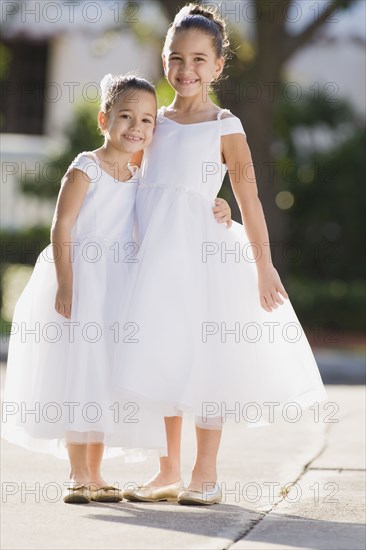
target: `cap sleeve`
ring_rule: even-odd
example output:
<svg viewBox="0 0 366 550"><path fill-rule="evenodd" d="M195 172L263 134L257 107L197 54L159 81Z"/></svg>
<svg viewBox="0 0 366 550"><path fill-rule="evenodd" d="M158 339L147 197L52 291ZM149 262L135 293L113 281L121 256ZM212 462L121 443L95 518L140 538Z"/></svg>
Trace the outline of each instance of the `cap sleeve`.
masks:
<svg viewBox="0 0 366 550"><path fill-rule="evenodd" d="M97 181L100 177L100 168L96 161L88 155L91 153L83 152L78 155L72 162L67 170L77 169L83 172L89 178L91 182Z"/></svg>
<svg viewBox="0 0 366 550"><path fill-rule="evenodd" d="M238 133L246 135L246 134L243 128L241 121L238 117L234 116L230 116L230 117L221 118L221 136Z"/></svg>

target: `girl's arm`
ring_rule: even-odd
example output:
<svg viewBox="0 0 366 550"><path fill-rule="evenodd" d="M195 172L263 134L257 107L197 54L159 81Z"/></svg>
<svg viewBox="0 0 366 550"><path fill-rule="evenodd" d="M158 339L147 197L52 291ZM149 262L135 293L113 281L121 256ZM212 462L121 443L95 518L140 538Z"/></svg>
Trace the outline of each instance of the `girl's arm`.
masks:
<svg viewBox="0 0 366 550"><path fill-rule="evenodd" d="M243 224L250 241L258 247L258 257L256 261L261 305L268 312L284 303L279 294L288 299L288 295L283 286L277 271L272 264L269 242L269 236L261 202L259 198L252 158L246 138L243 134L231 134L222 136L222 151L225 163L228 169L233 192L241 212Z"/></svg>
<svg viewBox="0 0 366 550"><path fill-rule="evenodd" d="M58 287L55 303L55 309L61 315L67 318L71 318L72 292L72 286L73 282L72 273L72 262L71 231L79 213L82 204L89 186L90 180L84 173L77 169L74 169L67 172L62 180L61 187L58 197L54 216L51 229L51 240L55 265Z"/></svg>

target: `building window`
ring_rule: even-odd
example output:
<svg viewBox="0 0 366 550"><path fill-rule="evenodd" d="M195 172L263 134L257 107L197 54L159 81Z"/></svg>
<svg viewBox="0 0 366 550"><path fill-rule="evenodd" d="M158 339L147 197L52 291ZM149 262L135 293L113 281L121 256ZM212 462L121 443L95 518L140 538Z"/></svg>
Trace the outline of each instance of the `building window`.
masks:
<svg viewBox="0 0 366 550"><path fill-rule="evenodd" d="M1 86L1 132L40 135L44 134L44 124L45 102L44 95L46 80L46 74L48 51L48 42L35 42L15 40L2 42L8 51L9 60Z"/></svg>

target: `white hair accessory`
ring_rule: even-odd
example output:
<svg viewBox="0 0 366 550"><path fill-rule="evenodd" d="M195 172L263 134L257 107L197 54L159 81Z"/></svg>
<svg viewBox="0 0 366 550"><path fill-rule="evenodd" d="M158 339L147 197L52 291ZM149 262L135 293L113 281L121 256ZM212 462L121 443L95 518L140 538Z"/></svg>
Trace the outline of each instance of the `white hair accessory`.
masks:
<svg viewBox="0 0 366 550"><path fill-rule="evenodd" d="M190 11L192 7L191 5L186 5L176 14L173 24L174 26L180 23L185 17L190 15Z"/></svg>
<svg viewBox="0 0 366 550"><path fill-rule="evenodd" d="M102 94L102 98L104 98L109 87L113 81L114 80L112 74L108 73L103 78L100 83L100 86Z"/></svg>

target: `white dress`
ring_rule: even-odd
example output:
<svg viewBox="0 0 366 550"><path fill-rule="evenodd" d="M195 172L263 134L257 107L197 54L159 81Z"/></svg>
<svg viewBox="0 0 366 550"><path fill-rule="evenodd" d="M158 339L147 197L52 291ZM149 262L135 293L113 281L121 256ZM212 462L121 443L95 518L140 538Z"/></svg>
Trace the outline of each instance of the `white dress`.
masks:
<svg viewBox="0 0 366 550"><path fill-rule="evenodd" d="M113 375L114 384L157 399L163 404L167 415L189 412L195 416L197 425L204 428L214 428L229 420L242 421L248 427L271 423L273 411L292 416L327 397L311 348L289 300L272 312L266 311L260 306L257 271L254 261L256 253L251 247L243 225L236 223L229 229L215 220L212 209L227 168L221 163L220 136L237 133L245 134L240 120L233 116L221 117L224 110L220 111L216 120L186 125L168 119L161 108L153 141L145 154L136 200L137 232L139 246L138 262L132 266L126 299L121 310L121 319L135 322L139 328L136 342L131 344L118 343ZM122 361L128 368L121 370Z"/></svg>
<svg viewBox="0 0 366 550"><path fill-rule="evenodd" d="M56 274L51 245L41 252L29 281L16 305L13 320L13 334L10 340L3 409L2 438L31 450L50 453L63 458L67 457L65 441L73 443L104 442L109 446L106 456L121 454L129 461L142 459L153 450L164 453L166 449L165 431L161 411L157 413L139 398L139 410L132 396L122 391L116 396L111 385L111 366L114 346L119 339L128 339L134 327L121 327L118 321L119 302L125 290L129 271L137 249L133 236L135 198L138 174L125 182L117 181L100 167L96 156L91 152L79 154L70 166L84 172L91 180L72 233L71 253L73 276L72 319L66 319L57 313L54 306L57 287Z"/></svg>

